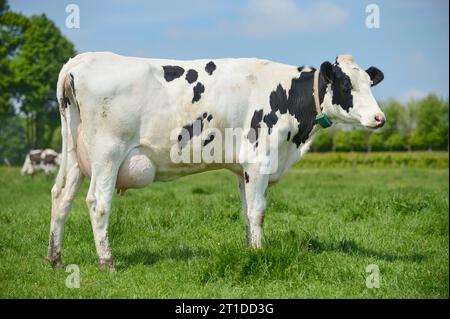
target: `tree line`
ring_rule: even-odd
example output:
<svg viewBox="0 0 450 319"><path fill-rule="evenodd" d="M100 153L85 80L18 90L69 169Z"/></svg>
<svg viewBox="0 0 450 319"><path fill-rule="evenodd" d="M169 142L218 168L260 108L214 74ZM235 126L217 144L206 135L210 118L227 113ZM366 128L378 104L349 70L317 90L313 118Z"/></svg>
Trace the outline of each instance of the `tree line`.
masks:
<svg viewBox="0 0 450 319"><path fill-rule="evenodd" d="M11 164L20 164L29 149L50 147L59 151L61 146L60 121L56 96L56 86L59 70L68 59L76 54L73 44L61 34L60 30L44 14L27 17L19 13L11 11L6 0L0 0L0 164L6 157ZM448 150L449 101L430 95L422 99L403 104L394 100L381 104L388 120L380 131L375 131L335 126L320 133L313 144L313 151L321 152L330 151L361 151Z"/></svg>
<svg viewBox="0 0 450 319"><path fill-rule="evenodd" d="M43 14L27 17L19 13L11 11L6 0L0 0L0 144L0 162L7 158L13 165L23 161L24 155L30 148L43 148L47 147L60 148L60 121L56 96L56 85L59 71L62 65L71 57L75 55L74 45L64 37L54 23Z"/></svg>
<svg viewBox="0 0 450 319"><path fill-rule="evenodd" d="M359 151L363 152L382 151L448 150L449 136L449 101L431 94L421 99L411 100L406 103L401 103L395 100L391 100L385 103L380 103L381 108L386 115L387 121L383 128L376 130L357 128L350 129L347 127L337 127L325 130L319 133L312 146L313 151L325 152L326 151Z"/></svg>

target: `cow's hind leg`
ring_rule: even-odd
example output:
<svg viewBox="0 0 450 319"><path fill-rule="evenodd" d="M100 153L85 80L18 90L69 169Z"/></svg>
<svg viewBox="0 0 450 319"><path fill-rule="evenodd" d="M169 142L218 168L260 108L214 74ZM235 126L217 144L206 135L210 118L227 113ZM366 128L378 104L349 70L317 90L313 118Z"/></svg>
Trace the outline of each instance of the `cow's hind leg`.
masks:
<svg viewBox="0 0 450 319"><path fill-rule="evenodd" d="M47 259L49 260L53 267L59 267L61 263L61 249L64 224L71 207L73 201L82 184L83 179L83 175L80 169L73 152L69 152L68 157L67 170L60 173L65 181L62 186L57 183L56 182L51 191L52 201L51 223L50 228L49 243ZM66 168L62 167L59 169L63 170Z"/></svg>
<svg viewBox="0 0 450 319"><path fill-rule="evenodd" d="M123 151L118 147L108 152L101 154L96 154L92 163L92 175L89 189L86 200L90 214L96 250L99 260L99 264L100 268L105 268L114 271L114 267L112 257L108 236L108 230L109 218L111 207L112 198L115 190L115 186L120 165L123 159Z"/></svg>

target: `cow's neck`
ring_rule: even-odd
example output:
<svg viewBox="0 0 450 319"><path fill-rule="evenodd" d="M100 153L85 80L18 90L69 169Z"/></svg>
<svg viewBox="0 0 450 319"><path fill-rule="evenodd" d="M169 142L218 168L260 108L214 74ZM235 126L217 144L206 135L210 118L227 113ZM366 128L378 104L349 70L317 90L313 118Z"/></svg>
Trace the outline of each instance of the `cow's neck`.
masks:
<svg viewBox="0 0 450 319"><path fill-rule="evenodd" d="M289 99L292 103L293 114L298 122L298 131L292 140L299 148L302 143L303 144L316 132L322 127L316 124L316 117L318 113L314 99L314 72L302 72L299 78L292 79L291 88L289 94ZM317 87L320 106L322 105L327 89L327 83L323 75L319 73Z"/></svg>

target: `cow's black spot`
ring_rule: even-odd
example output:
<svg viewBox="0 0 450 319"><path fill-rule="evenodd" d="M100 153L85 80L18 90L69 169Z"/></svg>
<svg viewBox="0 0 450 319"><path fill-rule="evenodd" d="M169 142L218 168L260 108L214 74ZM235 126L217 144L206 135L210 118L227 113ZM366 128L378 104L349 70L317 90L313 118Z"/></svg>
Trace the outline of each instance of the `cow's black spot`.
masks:
<svg viewBox="0 0 450 319"><path fill-rule="evenodd" d="M261 109L259 110L255 110L251 120L250 127L251 129L248 135L248 140L249 138L250 143L254 143L258 138L258 133L260 126L260 124L263 118L263 110Z"/></svg>
<svg viewBox="0 0 450 319"><path fill-rule="evenodd" d="M247 172L244 172L245 183L249 183L249 176Z"/></svg>
<svg viewBox="0 0 450 319"><path fill-rule="evenodd" d="M300 66L296 69L300 72L305 71L303 70L307 67L303 65L301 66Z"/></svg>
<svg viewBox="0 0 450 319"><path fill-rule="evenodd" d="M183 68L179 66L175 66L167 65L168 66L163 66L164 73L164 77L167 82L169 82L175 79L180 77L184 74L184 70Z"/></svg>
<svg viewBox="0 0 450 319"><path fill-rule="evenodd" d="M291 82L291 87L289 91L288 108L289 113L295 117L298 122L298 131L291 140L298 147L307 140L314 125L315 118L317 114L315 106L313 92L314 72L303 72L299 78L294 78ZM319 100L323 101L323 96L319 93Z"/></svg>
<svg viewBox="0 0 450 319"><path fill-rule="evenodd" d="M63 107L63 108L67 108L67 105L70 105L70 101L68 97L67 96L65 87L63 90L63 94L62 101L60 101L60 102Z"/></svg>
<svg viewBox="0 0 450 319"><path fill-rule="evenodd" d="M202 83L198 82L193 89L193 96L192 103L194 103L200 100L202 92L203 94L205 90L205 89L204 85Z"/></svg>
<svg viewBox="0 0 450 319"><path fill-rule="evenodd" d="M214 62L211 61L207 63L205 67L205 71L210 75L212 75L212 74L216 69L216 64L215 66Z"/></svg>
<svg viewBox="0 0 450 319"><path fill-rule="evenodd" d="M213 117L210 113L207 118L208 122L210 122L213 118Z"/></svg>
<svg viewBox="0 0 450 319"><path fill-rule="evenodd" d="M70 86L71 86L74 97L76 96L76 94L74 82L74 77L72 73L69 73L71 79L70 80Z"/></svg>
<svg viewBox="0 0 450 319"><path fill-rule="evenodd" d="M289 130L287 137L287 141L289 141L291 136L291 132Z"/></svg>
<svg viewBox="0 0 450 319"><path fill-rule="evenodd" d="M273 126L277 123L278 119L277 115L275 113L273 109L271 112L265 115L264 114L263 120L265 124L266 124L269 129L269 134L271 133L272 129Z"/></svg>
<svg viewBox="0 0 450 319"><path fill-rule="evenodd" d="M205 119L207 117L208 113L206 112L205 111L202 115L202 118Z"/></svg>
<svg viewBox="0 0 450 319"><path fill-rule="evenodd" d="M213 133L211 134L210 134L206 140L204 142L203 146L205 146L212 142L214 140L215 136Z"/></svg>
<svg viewBox="0 0 450 319"><path fill-rule="evenodd" d="M292 139L292 141L298 147L307 140L315 122L315 118L317 114L314 102L313 89L314 75L315 69L311 67L311 71L304 71L302 66L299 71L303 70L299 77L291 79L291 86L288 94L280 83L269 95L269 103L271 108L270 112L264 115L263 110L255 111L250 125L255 134L249 134L248 137L251 143L258 139L258 129L262 120L269 129L269 134L271 133L273 126L277 123L278 119L276 112L280 112L280 114L284 114L288 113L295 117L298 123L298 131ZM326 91L327 83L323 75L319 74L319 100L322 104ZM288 142L291 137L291 132L289 132L287 138Z"/></svg>
<svg viewBox="0 0 450 319"><path fill-rule="evenodd" d="M298 123L298 131L292 139L293 143L298 147L307 140L314 125L315 118L317 114L314 102L313 91L314 74L315 68L310 72L302 72L298 78L293 78L291 81L291 86L289 90L289 96L288 98L286 92L282 86L278 85L276 89L272 91L269 97L269 101L272 111L270 112L278 111L282 114L288 113L295 117ZM319 97L320 103L322 103L326 92L326 82L321 74L319 77ZM288 141L290 138L290 134L288 134Z"/></svg>
<svg viewBox="0 0 450 319"><path fill-rule="evenodd" d="M288 102L286 92L281 85L282 84L279 84L276 89L277 90L272 91L269 98L269 102L273 113L279 110L281 114L283 114L287 112L288 105L287 102Z"/></svg>
<svg viewBox="0 0 450 319"><path fill-rule="evenodd" d="M183 126L182 131L182 133L178 135L178 139L180 148L184 147L189 141L191 139L195 136L196 136L200 135L203 130L204 126L203 120L204 118L203 116L199 116L191 123Z"/></svg>
<svg viewBox="0 0 450 319"><path fill-rule="evenodd" d="M186 78L185 76L186 81L190 84L195 82L197 80L198 76L198 75L197 71L193 70L194 69L189 69L186 74Z"/></svg>
<svg viewBox="0 0 450 319"><path fill-rule="evenodd" d="M45 158L43 160L44 164L51 164L55 165L56 164L55 160L57 156L55 155L50 154L46 154Z"/></svg>
<svg viewBox="0 0 450 319"><path fill-rule="evenodd" d="M348 112L353 106L352 84L349 75L345 74L338 64L333 66L333 78L331 83L332 93L333 91L332 99L332 103L341 106L341 108Z"/></svg>
<svg viewBox="0 0 450 319"><path fill-rule="evenodd" d="M42 152L41 151L33 153L32 154L30 150L29 154L30 162L31 160L32 164L40 164L41 160L41 156Z"/></svg>
<svg viewBox="0 0 450 319"><path fill-rule="evenodd" d="M300 72L312 72L310 71L314 72L316 69L313 67L311 67L303 65L303 66L298 67L297 70Z"/></svg>

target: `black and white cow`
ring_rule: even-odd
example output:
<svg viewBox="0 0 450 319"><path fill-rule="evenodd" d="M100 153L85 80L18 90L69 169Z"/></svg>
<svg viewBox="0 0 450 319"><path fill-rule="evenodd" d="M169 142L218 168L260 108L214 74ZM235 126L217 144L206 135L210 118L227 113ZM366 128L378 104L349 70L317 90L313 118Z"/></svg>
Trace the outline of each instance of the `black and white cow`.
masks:
<svg viewBox="0 0 450 319"><path fill-rule="evenodd" d="M21 175L24 176L25 174L29 175L33 177L37 172L42 171L48 176L49 176L55 172L56 168L60 163L60 156L57 152L52 149L43 149L45 150L37 149L33 149L28 152L21 170Z"/></svg>
<svg viewBox="0 0 450 319"><path fill-rule="evenodd" d="M255 248L261 247L262 226L266 205L266 191L269 185L278 181L294 163L306 153L316 132L334 122L358 124L370 128L377 128L383 125L385 118L371 92L371 87L383 80L383 73L373 66L364 71L349 54L338 56L335 63L325 62L317 69L292 66L259 59L226 59L183 61L127 57L105 52L79 54L63 66L59 76L57 94L60 106L63 141L62 163L52 193L52 209L48 256L54 267L60 264L63 225L73 200L85 177L91 179L87 199L100 265L113 269L112 257L108 239L108 222L113 194L116 189L122 192L129 188L139 188L156 181L167 181L186 175L214 169L224 168L236 174L242 202L243 217L246 223L248 244ZM208 161L202 159L189 162L174 160L177 154L189 148L190 154L197 154L209 146L217 156L227 151L222 143L230 129L241 129L234 137L236 151L230 160Z"/></svg>

